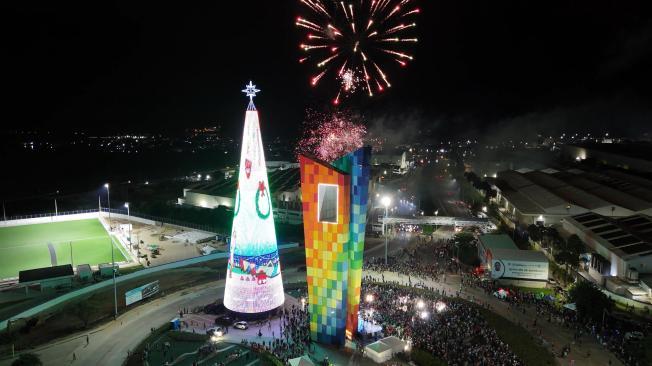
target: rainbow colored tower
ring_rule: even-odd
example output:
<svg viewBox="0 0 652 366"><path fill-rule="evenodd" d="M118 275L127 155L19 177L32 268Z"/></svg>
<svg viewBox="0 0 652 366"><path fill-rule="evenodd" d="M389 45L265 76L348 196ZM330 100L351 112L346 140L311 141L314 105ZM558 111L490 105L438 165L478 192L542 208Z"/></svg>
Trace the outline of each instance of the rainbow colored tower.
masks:
<svg viewBox="0 0 652 366"><path fill-rule="evenodd" d="M284 293L272 209L271 198L259 122L258 113L252 100L258 91L251 81L244 91L250 100L245 117L237 190L234 206L234 214L224 296L224 306L234 312L251 314L268 312L284 304Z"/></svg>
<svg viewBox="0 0 652 366"><path fill-rule="evenodd" d="M299 156L303 207L304 233L305 240L311 338L318 342L341 345L357 331L368 195L369 177L370 147L364 147L342 157L331 164L306 156Z"/></svg>

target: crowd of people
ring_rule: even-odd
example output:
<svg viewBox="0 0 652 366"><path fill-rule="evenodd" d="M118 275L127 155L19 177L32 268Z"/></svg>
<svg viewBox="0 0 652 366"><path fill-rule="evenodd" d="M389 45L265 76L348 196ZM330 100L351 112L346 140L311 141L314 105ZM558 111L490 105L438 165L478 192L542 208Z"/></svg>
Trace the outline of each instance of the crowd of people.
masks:
<svg viewBox="0 0 652 366"><path fill-rule="evenodd" d="M554 294L545 296L511 287L500 286L493 281L484 280L480 277L473 274L463 274L462 279L463 286L472 286L482 290L489 296L496 296L507 302L514 311L524 312L529 309L535 312L532 323L526 326L534 327L536 332L541 330L537 328L539 322L545 321L571 330L574 334L573 343L564 345L559 349L554 351L562 358L567 357L572 347L582 348L582 337L586 335L593 337L604 347L616 355L625 365L638 365L637 357L632 354L632 348L625 336L627 328L631 328L632 324L628 324L605 315L605 322L599 322L588 319L581 319L576 311L560 305L558 298L566 296L562 290L556 290ZM586 356L591 356L588 350Z"/></svg>
<svg viewBox="0 0 652 366"><path fill-rule="evenodd" d="M493 329L489 327L478 309L467 303L447 297L437 291L422 291L415 288L386 283L381 284L364 282L362 289L363 297L370 295L369 299L383 299L379 301L369 301L361 303L361 312L366 320L382 324L384 336L394 335L410 341L412 347L429 352L435 357L450 365L521 365L522 363L506 344L500 340Z"/></svg>
<svg viewBox="0 0 652 366"><path fill-rule="evenodd" d="M385 265L385 257L373 257L366 260L363 265L363 269L379 272L388 271L409 274L413 276L436 281L444 280L446 273L455 273L459 271L459 264L451 259L450 254L452 244L452 240L434 240L424 239L415 244L412 248L405 248L389 257ZM424 254L431 261L421 261Z"/></svg>
<svg viewBox="0 0 652 366"><path fill-rule="evenodd" d="M310 345L309 318L309 313L300 307L293 305L291 308L283 310L280 316L279 331L279 337L275 337L272 341L243 340L242 344L250 347L256 351L264 351L272 353L275 357L286 363L290 359L302 356L306 351ZM272 331L272 326L271 321L267 323L268 331ZM259 337L263 333L259 330Z"/></svg>
<svg viewBox="0 0 652 366"><path fill-rule="evenodd" d="M408 277L407 285L415 287L424 287L418 278L431 280L442 283L446 283L446 274L461 274L460 292L465 287L474 287L484 292L488 296L497 296L506 302L513 311L524 312L528 309L534 312L531 324L522 324L523 326L534 329L535 334L541 334L540 322L549 322L573 331L575 336L572 342L551 350L560 357L568 356L572 348L581 349L582 337L586 335L593 337L603 346L612 352L626 365L637 365L637 357L632 354L632 347L625 338L627 326L607 320L604 324L600 322L581 320L576 312L562 306L554 299L564 295L560 289L551 296L542 296L531 292L498 285L494 282L469 271L464 271L451 255L452 240L442 240L434 241L427 238L418 242L410 249L404 249L389 258L386 265L384 258L371 258L365 262L364 268L380 273L382 281L391 286L395 285L384 279L384 271L399 273ZM378 281L368 276L364 281ZM591 355L587 350L587 358Z"/></svg>

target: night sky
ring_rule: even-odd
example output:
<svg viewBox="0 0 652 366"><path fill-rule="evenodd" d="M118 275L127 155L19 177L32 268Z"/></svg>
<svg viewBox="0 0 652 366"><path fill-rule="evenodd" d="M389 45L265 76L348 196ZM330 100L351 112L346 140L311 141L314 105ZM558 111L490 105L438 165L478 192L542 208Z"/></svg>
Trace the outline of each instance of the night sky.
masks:
<svg viewBox="0 0 652 366"><path fill-rule="evenodd" d="M0 12L3 62L2 74L4 128L36 128L64 131L76 129L106 133L126 131L151 132L209 125L219 121L234 135L239 134L246 100L240 91L250 77L263 91L256 100L266 134L278 135L297 133L306 107L323 108L333 98L334 90L309 87L310 69L298 64L300 34L294 26L294 18L304 9L294 0L213 1L210 5L178 2L140 5L128 1L119 4L50 2L45 5L17 2ZM651 98L652 72L652 16L644 1L443 1L421 0L416 60L408 69L390 69L394 87L382 96L371 100L356 98L342 104L366 115L371 129L381 124L390 129L434 129L443 135L478 134L488 132L519 134L523 129L588 128L596 132L611 131L636 135L652 125Z"/></svg>

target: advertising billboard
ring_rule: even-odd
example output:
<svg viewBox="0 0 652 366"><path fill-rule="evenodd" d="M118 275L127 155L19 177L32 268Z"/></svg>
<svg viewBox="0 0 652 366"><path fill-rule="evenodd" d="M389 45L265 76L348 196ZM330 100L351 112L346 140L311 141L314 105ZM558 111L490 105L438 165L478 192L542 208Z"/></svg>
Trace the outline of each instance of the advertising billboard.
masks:
<svg viewBox="0 0 652 366"><path fill-rule="evenodd" d="M125 299L126 307L134 303L142 300L146 298L150 297L159 292L159 280L152 282L125 292Z"/></svg>
<svg viewBox="0 0 652 366"><path fill-rule="evenodd" d="M530 261L507 259L494 258L492 261L492 268L491 275L493 279L513 279L526 280L547 281L549 267L548 262L536 261Z"/></svg>

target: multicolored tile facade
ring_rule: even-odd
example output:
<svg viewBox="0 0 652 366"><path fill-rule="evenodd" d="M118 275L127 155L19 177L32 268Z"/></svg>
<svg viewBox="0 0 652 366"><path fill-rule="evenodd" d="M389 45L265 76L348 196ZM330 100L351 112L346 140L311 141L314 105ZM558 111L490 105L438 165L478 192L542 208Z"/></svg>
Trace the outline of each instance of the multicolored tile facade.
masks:
<svg viewBox="0 0 652 366"><path fill-rule="evenodd" d="M331 164L310 157L300 156L301 181L307 272L308 294L311 336L313 340L323 343L334 344L344 344L346 335L351 338L357 328L363 255L369 179L370 148L365 147L348 154ZM319 185L320 185L337 185L337 222L319 222Z"/></svg>
<svg viewBox="0 0 652 366"><path fill-rule="evenodd" d="M348 297L347 308L347 320L346 335L350 339L356 331L358 326L358 316L361 290L362 270L364 247L364 242L366 226L368 194L370 174L370 161L371 147L363 147L333 162L333 166L341 170L348 172L351 176L350 205L351 217L350 215L349 246Z"/></svg>

